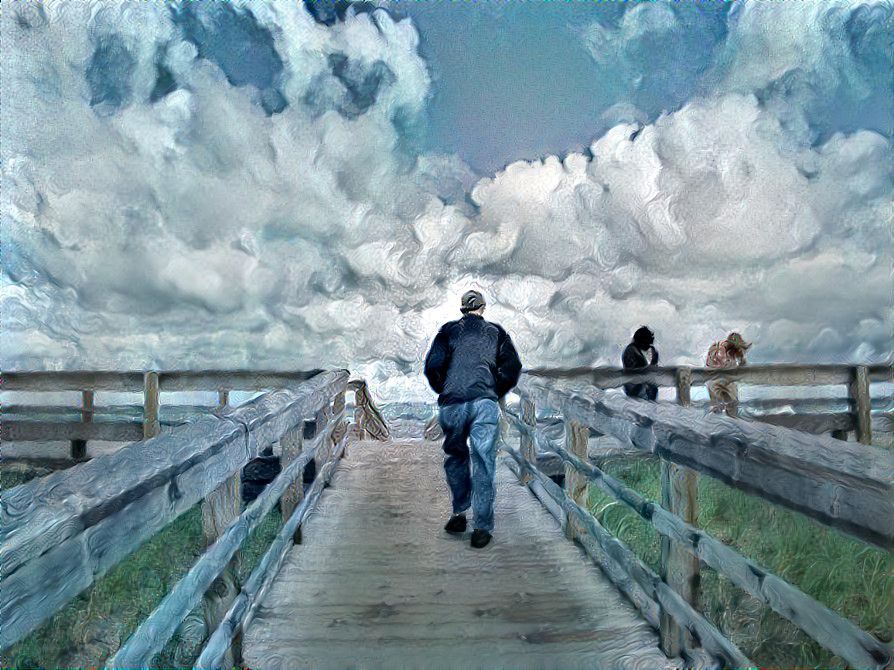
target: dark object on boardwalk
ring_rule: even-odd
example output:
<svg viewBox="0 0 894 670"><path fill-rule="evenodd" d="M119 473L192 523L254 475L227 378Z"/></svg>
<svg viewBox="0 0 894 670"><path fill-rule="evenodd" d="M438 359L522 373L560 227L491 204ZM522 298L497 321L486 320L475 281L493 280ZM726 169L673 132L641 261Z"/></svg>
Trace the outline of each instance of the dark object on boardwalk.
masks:
<svg viewBox="0 0 894 670"><path fill-rule="evenodd" d="M645 371L651 366L657 366L659 359L659 354L653 345L654 339L654 334L648 327L642 326L634 333L632 342L625 349L622 356L622 363L625 370ZM624 385L625 394L630 397L654 401L657 397L658 389L657 385L646 383L629 383Z"/></svg>
<svg viewBox="0 0 894 670"><path fill-rule="evenodd" d="M453 534L460 534L464 533L467 527L467 521L465 515L454 515L449 519L444 528L446 532Z"/></svg>
<svg viewBox="0 0 894 670"><path fill-rule="evenodd" d="M261 456L251 461L242 470L242 489L241 496L243 508L253 502L269 483L275 479L282 469L279 457L271 454Z"/></svg>
<svg viewBox="0 0 894 670"><path fill-rule="evenodd" d="M494 481L497 441L499 433L500 409L498 402L519 380L521 363L510 337L502 327L483 318L485 300L479 292L470 290L461 297L462 318L443 325L434 340L426 357L424 371L431 387L439 396L439 423L444 433L443 449L446 455L444 466L447 482L451 491L453 515L463 515L471 506L474 497L474 526L487 532L493 529L495 492Z"/></svg>
<svg viewBox="0 0 894 670"><path fill-rule="evenodd" d="M483 548L489 543L493 536L489 532L479 529L473 531L470 544L474 548Z"/></svg>

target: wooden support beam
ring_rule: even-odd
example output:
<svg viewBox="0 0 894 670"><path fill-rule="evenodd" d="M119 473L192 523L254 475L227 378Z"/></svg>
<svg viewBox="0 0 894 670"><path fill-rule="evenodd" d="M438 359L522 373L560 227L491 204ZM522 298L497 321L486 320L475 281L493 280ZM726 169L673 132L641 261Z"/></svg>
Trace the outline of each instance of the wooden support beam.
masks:
<svg viewBox="0 0 894 670"><path fill-rule="evenodd" d="M565 443L568 451L583 459L587 459L589 429L581 423L565 418ZM570 465L566 465L565 474L565 494L577 504L585 508L587 507L588 489L588 482L587 478ZM566 528L566 536L573 540L578 534L576 517L572 515L568 517Z"/></svg>
<svg viewBox="0 0 894 670"><path fill-rule="evenodd" d="M676 372L676 379L677 401L681 406L688 407L691 401L691 390L692 378L691 371L687 368L678 368Z"/></svg>
<svg viewBox="0 0 894 670"><path fill-rule="evenodd" d="M82 391L81 418L82 423L88 424L92 423L94 415L94 393L91 389ZM70 455L73 460L78 461L84 460L87 455L86 447L87 443L86 439L76 439L71 439L70 448Z"/></svg>
<svg viewBox="0 0 894 670"><path fill-rule="evenodd" d="M331 430L331 442L333 446L339 443L347 432L346 411L346 406L345 391L340 391L334 396L331 407L331 416L338 418ZM346 449L343 458L347 457Z"/></svg>
<svg viewBox="0 0 894 670"><path fill-rule="evenodd" d="M159 414L159 378L157 372L150 371L145 373L144 378L144 425L143 436L145 440L156 436L160 433Z"/></svg>
<svg viewBox="0 0 894 670"><path fill-rule="evenodd" d="M286 433L280 441L281 447L281 462L284 470L293 461L300 456L304 449L303 430L304 423L300 423ZM303 478L298 478L289 486L280 501L280 506L284 523L288 520L304 496ZM300 536L292 539L296 544L300 543Z"/></svg>
<svg viewBox="0 0 894 670"><path fill-rule="evenodd" d="M210 546L220 538L225 530L238 518L241 512L241 474L237 471L204 499L201 505L203 521L203 532L206 546ZM230 606L239 592L238 575L242 552L237 551L229 563L211 585L202 598L202 610L207 630L214 630L223 620ZM231 667L241 666L241 650L237 640L229 651L226 666Z"/></svg>
<svg viewBox="0 0 894 670"><path fill-rule="evenodd" d="M536 430L536 410L533 402L525 396L521 400L520 409L521 419L524 424ZM531 437L523 432L521 432L520 439L520 451L523 457L534 464L536 460L535 443Z"/></svg>
<svg viewBox="0 0 894 670"><path fill-rule="evenodd" d="M863 444L871 444L871 417L870 412L871 408L869 388L869 379L867 366L857 366L853 371L853 379L849 385L852 406L856 416L856 440Z"/></svg>
<svg viewBox="0 0 894 670"><path fill-rule="evenodd" d="M664 509L696 527L698 516L698 473L661 458L661 504ZM661 578L690 605L697 606L700 579L699 558L669 536L661 536ZM660 635L662 651L671 658L696 645L689 632L684 630L666 611L662 611Z"/></svg>

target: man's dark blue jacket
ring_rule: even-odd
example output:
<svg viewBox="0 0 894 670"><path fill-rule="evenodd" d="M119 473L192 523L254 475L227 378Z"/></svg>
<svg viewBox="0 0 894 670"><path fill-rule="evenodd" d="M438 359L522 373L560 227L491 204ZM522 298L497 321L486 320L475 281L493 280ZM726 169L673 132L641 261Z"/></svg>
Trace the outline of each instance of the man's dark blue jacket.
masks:
<svg viewBox="0 0 894 670"><path fill-rule="evenodd" d="M509 336L501 326L487 321L479 315L466 314L461 319L444 324L435 338L426 358L424 372L433 390L439 394L438 405L448 405L485 398L497 400L514 387L520 376L521 362Z"/></svg>

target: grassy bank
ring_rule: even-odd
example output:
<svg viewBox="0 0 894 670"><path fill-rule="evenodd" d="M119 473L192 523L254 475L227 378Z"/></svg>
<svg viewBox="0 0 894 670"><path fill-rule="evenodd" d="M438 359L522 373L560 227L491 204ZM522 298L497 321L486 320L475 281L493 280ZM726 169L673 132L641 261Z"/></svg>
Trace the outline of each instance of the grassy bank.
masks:
<svg viewBox="0 0 894 670"><path fill-rule="evenodd" d="M894 557L880 549L872 548L835 530L825 528L802 516L734 489L703 475L699 484L699 525L706 531L885 642L891 642L894 619L891 603L894 595ZM842 667L846 664L774 612L707 567L702 567L700 610L757 664L766 667ZM620 538L657 573L661 564L659 535L636 514L590 486L590 508L603 525ZM659 461L640 458L603 463L603 469L654 501L660 501Z"/></svg>

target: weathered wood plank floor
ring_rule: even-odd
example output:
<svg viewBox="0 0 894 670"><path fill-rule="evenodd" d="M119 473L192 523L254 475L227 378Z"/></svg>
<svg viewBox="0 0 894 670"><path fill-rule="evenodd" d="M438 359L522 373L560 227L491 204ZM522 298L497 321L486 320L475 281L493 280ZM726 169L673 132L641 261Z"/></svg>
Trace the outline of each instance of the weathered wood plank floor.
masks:
<svg viewBox="0 0 894 670"><path fill-rule="evenodd" d="M495 541L481 551L469 547L469 531L462 539L446 534L442 527L449 515L449 499L441 465L440 443L417 441L355 443L322 497L316 512L305 522L303 545L294 547L243 639L243 662L254 668L454 668L658 668L675 666L659 651L657 636L575 545L567 541L557 523L504 466L499 465Z"/></svg>

